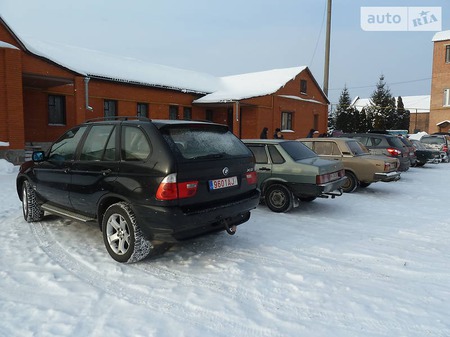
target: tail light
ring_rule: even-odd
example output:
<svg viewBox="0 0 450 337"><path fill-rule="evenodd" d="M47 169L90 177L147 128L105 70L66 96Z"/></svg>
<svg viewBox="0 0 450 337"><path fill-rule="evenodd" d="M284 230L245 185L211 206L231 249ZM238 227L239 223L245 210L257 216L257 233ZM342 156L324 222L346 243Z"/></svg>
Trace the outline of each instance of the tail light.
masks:
<svg viewBox="0 0 450 337"><path fill-rule="evenodd" d="M248 185L258 184L257 183L257 175L256 171L246 172L246 180Z"/></svg>
<svg viewBox="0 0 450 337"><path fill-rule="evenodd" d="M316 178L316 184L320 185L323 184L336 180L345 176L345 170L341 170L335 172L323 174L324 175L317 175Z"/></svg>
<svg viewBox="0 0 450 337"><path fill-rule="evenodd" d="M447 145L443 145L442 150L442 151L447 152L448 152L448 146Z"/></svg>
<svg viewBox="0 0 450 337"><path fill-rule="evenodd" d="M394 157L401 156L402 152L394 148L388 148L387 150L390 155Z"/></svg>
<svg viewBox="0 0 450 337"><path fill-rule="evenodd" d="M196 195L198 185L198 181L181 182L177 182L177 177L175 173L174 173L165 177L160 184L156 193L156 198L160 200L173 200L192 197Z"/></svg>

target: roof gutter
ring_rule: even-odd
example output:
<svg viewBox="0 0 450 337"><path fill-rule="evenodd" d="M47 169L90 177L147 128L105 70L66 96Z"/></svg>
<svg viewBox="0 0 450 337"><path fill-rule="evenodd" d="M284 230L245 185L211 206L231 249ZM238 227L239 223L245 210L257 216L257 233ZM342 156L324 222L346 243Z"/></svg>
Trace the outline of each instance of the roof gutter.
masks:
<svg viewBox="0 0 450 337"><path fill-rule="evenodd" d="M85 106L86 110L93 111L93 109L90 105L89 107L89 86L88 84L90 80L89 76L84 78L85 88Z"/></svg>

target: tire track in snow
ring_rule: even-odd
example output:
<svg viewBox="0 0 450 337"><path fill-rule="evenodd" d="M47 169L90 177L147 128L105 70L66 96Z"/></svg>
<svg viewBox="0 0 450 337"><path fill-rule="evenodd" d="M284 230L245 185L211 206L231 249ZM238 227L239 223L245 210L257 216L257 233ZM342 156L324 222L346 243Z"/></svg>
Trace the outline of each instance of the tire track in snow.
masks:
<svg viewBox="0 0 450 337"><path fill-rule="evenodd" d="M233 335L260 336L283 336L280 332L276 331L277 320L290 324L297 321L299 325L311 322L325 322L322 324L333 324L338 328L376 334L391 334L396 331L400 334L404 328L393 322L382 322L376 319L359 318L353 313L331 311L324 308L317 312L308 307L308 303L290 302L283 302L276 298L264 296L256 291L251 290L247 291L244 287L234 287L225 281L201 277L183 271L168 269L155 262L126 265L139 272L154 277L163 281L172 281L181 286L202 288L221 293L229 298L250 301L255 309L261 309L268 319L274 320L267 326L258 326L246 317L238 316L228 312L224 313L205 309L193 304L183 304L166 297L152 293L150 295L132 288L124 282L116 279L112 282L102 274L91 269L89 265L80 262L58 243L56 235L44 223L29 223L29 227L40 247L50 258L63 268L80 279L112 296L120 298L134 304L144 306L161 314L170 316L179 321L184 321L188 326L193 325L216 335L229 335L230 331ZM259 265L268 264L273 266L282 267L286 270L299 270L299 266L289 262L285 259L281 260L264 254L246 250L234 250L230 257L230 247L224 247L206 252L223 264L234 263L238 260L242 260L247 263ZM330 263L318 267L322 270L325 266L326 272L338 271L343 268L337 268ZM360 274L365 278L374 276L353 267L351 273ZM311 254L308 259L328 260L330 256L318 256ZM188 247L196 253L203 252L202 248ZM283 315L277 312L281 307ZM305 267L312 263L306 262Z"/></svg>
<svg viewBox="0 0 450 337"><path fill-rule="evenodd" d="M87 267L85 264L81 263L53 239L45 222L37 222L33 223L29 223L29 227L40 247L51 259L64 269L92 286L101 290L115 297L118 297L131 303L144 306L161 314L169 315L178 321L183 320L189 325L194 325L204 330L209 331L217 336L221 335L228 336L231 330L235 336L283 336L272 328L264 327L259 327L254 324L245 317L233 315L232 313L221 313L203 309L196 306L191 308L163 296L154 294L149 295L137 290L133 289L127 284L117 279L110 280L101 274ZM183 283L183 278L170 273L164 273L164 277L170 277L172 281ZM158 273L156 272L151 275L158 277ZM202 284L195 284L198 288ZM162 281L167 281L167 279L162 279ZM134 268L142 271L140 268ZM144 273L149 273L148 270ZM227 329L223 328L226 325Z"/></svg>

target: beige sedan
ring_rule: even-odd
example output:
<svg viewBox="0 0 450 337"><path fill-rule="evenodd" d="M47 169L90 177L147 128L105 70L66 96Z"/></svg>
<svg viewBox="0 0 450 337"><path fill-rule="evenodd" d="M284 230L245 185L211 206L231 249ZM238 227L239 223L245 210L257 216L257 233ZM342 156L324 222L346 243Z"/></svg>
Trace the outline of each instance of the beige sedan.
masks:
<svg viewBox="0 0 450 337"><path fill-rule="evenodd" d="M400 172L398 172L399 163L398 159L382 155L372 155L360 142L355 139L347 138L303 138L296 140L300 141L318 154L321 158L341 161L344 165L347 182L342 187L344 192L353 192L358 186L364 188L368 186L372 183L380 181L387 182L395 181L400 179Z"/></svg>

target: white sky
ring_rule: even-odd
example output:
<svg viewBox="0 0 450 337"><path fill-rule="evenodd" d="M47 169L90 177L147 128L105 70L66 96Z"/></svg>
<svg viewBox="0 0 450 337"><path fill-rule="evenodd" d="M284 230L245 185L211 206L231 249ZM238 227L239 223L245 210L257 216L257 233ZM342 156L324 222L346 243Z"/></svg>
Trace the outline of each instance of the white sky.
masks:
<svg viewBox="0 0 450 337"><path fill-rule="evenodd" d="M0 0L0 14L20 36L74 45L137 58L160 64L222 76L305 65L310 67L319 84L323 84L323 69L325 32L324 21L326 0L254 0L238 1L198 0L189 2L181 0L134 0L127 2L120 0L80 0L71 2L56 0ZM344 85L349 88L351 96L369 97L373 91L380 74L384 74L393 95L411 96L430 93L433 32L365 32L360 27L360 6L442 6L442 30L450 29L450 14L447 0L408 1L398 0L334 0L333 7L329 95L332 102L336 102Z"/></svg>

